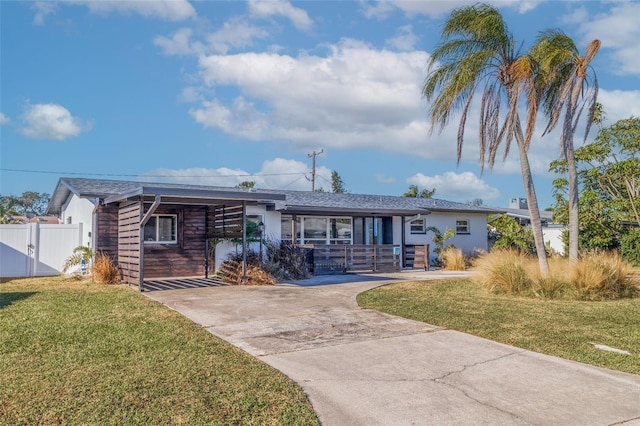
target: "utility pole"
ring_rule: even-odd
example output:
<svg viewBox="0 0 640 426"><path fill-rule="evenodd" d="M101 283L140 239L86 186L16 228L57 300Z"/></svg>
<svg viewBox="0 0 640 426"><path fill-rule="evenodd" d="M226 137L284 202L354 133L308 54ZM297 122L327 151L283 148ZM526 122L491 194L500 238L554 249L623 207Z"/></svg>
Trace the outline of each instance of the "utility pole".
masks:
<svg viewBox="0 0 640 426"><path fill-rule="evenodd" d="M321 149L318 153L314 150L311 154L307 154L309 158L312 158L312 168L311 177L312 175L311 182L311 191L314 192L315 190L315 186L316 166L316 156L321 154L323 153L323 149Z"/></svg>

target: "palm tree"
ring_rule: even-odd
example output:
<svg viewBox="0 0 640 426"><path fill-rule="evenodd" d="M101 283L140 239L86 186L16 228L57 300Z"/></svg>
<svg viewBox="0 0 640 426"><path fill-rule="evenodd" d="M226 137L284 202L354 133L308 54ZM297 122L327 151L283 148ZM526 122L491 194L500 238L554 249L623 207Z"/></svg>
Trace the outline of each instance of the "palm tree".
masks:
<svg viewBox="0 0 640 426"><path fill-rule="evenodd" d="M527 152L532 136L542 92L533 84L534 68L529 56L520 55L513 38L499 12L490 5L478 4L457 9L452 12L443 29L442 40L430 57L429 72L423 88L423 95L430 103L431 132L438 125L440 131L446 126L452 113L461 109L457 140L457 158L459 163L461 156L467 115L476 90L482 87L479 134L481 166L484 170L485 160L492 169L499 146L504 142L504 157L508 154L512 141L516 140L521 168L541 274L548 275L548 263L546 257L539 210ZM526 124L523 132L518 111L522 95L526 96L527 110ZM501 117L501 105L506 100L506 113Z"/></svg>
<svg viewBox="0 0 640 426"><path fill-rule="evenodd" d="M543 135L554 129L564 109L564 119L560 142L562 152L567 164L568 178L569 232L569 259L573 262L577 261L578 255L579 227L578 196L578 177L576 169L573 138L584 106L588 106L588 115L586 120L585 141L594 120L597 102L598 82L594 72L590 79L588 73L591 63L600 48L600 41L596 39L590 42L582 56L571 38L559 30L547 30L540 35L531 52L532 59L538 66L538 84L544 87L544 110L549 120ZM582 97L583 104L579 106L579 102Z"/></svg>

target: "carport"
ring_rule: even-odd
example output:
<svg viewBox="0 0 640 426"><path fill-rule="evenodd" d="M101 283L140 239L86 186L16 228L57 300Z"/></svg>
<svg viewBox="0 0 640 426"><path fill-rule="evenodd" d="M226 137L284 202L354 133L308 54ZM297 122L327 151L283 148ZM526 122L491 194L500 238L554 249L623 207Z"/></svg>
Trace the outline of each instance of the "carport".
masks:
<svg viewBox="0 0 640 426"><path fill-rule="evenodd" d="M144 291L146 279L189 277L199 276L208 278L209 268L209 240L214 239L241 239L243 250L243 275L246 270L247 225L246 212L247 205L269 205L285 199L284 195L259 191L225 190L149 185L142 184L134 189L104 198L103 209L96 209L97 214L111 212L111 222L98 228L104 232L117 234L117 261L124 281L132 285L137 285L140 291ZM171 235L171 243L149 239L149 230L144 227L154 218L158 223L162 217L167 223L164 231Z"/></svg>

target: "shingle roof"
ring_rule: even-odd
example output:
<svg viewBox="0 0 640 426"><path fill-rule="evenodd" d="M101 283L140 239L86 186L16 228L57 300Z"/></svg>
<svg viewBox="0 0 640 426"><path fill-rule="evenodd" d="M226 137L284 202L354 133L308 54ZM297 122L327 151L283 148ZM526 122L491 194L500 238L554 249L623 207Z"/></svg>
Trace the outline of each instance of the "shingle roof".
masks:
<svg viewBox="0 0 640 426"><path fill-rule="evenodd" d="M291 212L309 212L314 211L333 212L368 212L374 214L406 214L427 213L431 211L445 211L492 214L502 212L502 210L453 202L440 199L403 197L399 196L356 194L347 193L343 194L303 191L250 189L196 185L92 179L80 178L61 178L54 192L49 205L49 213L59 213L63 205L72 193L83 198L104 198L134 191L142 186L152 188L171 188L177 190L200 190L230 192L253 194L281 194L285 195L285 201L276 201L276 209Z"/></svg>

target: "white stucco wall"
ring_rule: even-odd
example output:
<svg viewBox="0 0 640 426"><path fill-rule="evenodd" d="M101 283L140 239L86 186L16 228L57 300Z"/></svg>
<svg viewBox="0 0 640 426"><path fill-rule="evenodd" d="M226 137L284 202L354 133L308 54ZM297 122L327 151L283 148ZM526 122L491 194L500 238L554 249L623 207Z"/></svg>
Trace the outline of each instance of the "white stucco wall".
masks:
<svg viewBox="0 0 640 426"><path fill-rule="evenodd" d="M432 226L445 233L446 229L456 229L456 220L468 220L470 234L457 234L445 243L445 247L452 244L458 247L466 254L470 254L478 250L488 251L487 230L487 219L486 214L470 213L450 213L432 212L431 214L422 216L426 221L426 227ZM431 249L431 256L434 257L433 250L436 247L432 240L433 233L429 231L425 234L411 234L410 229L410 222L405 223L406 239L406 244L429 244Z"/></svg>
<svg viewBox="0 0 640 426"><path fill-rule="evenodd" d="M562 234L565 228L560 226L551 226L547 227L542 228L544 242L549 244L554 251L564 256L564 244L562 240Z"/></svg>
<svg viewBox="0 0 640 426"><path fill-rule="evenodd" d="M90 200L72 195L62 207L60 221L64 224L82 224L82 245L93 248L92 240L93 238L89 236L93 228L93 215L94 205Z"/></svg>
<svg viewBox="0 0 640 426"><path fill-rule="evenodd" d="M263 222L265 226L264 233L264 240L279 241L281 236L281 216L280 212L274 211L266 211L265 206L247 206L247 215L263 215ZM216 258L215 260L216 268L220 266L227 258L229 254L236 253L236 249L241 253L241 246L237 246L230 242L226 241L219 244L216 248ZM248 248L258 253L260 245L260 242L253 242L248 244Z"/></svg>

